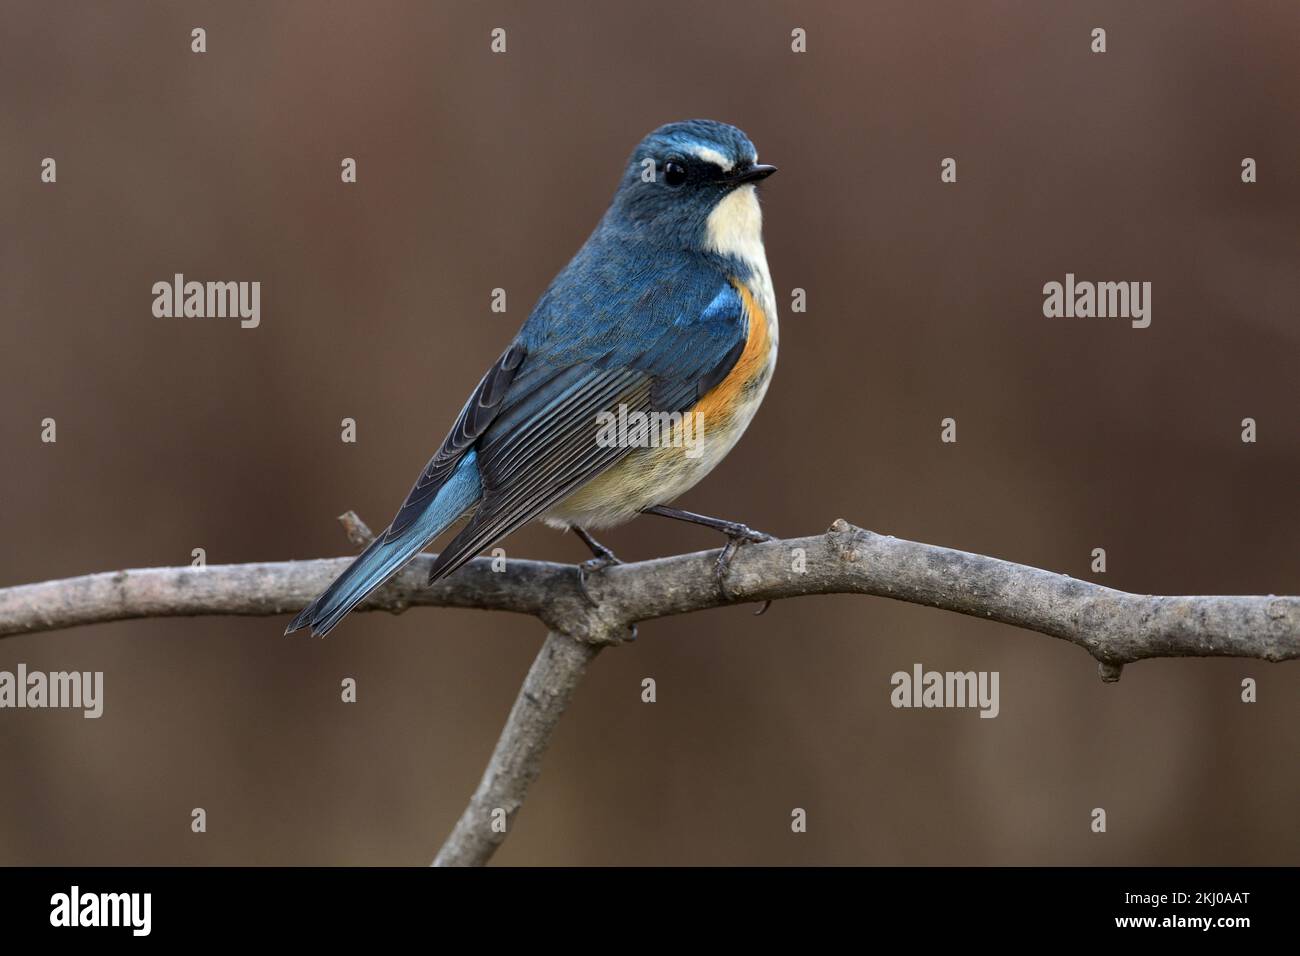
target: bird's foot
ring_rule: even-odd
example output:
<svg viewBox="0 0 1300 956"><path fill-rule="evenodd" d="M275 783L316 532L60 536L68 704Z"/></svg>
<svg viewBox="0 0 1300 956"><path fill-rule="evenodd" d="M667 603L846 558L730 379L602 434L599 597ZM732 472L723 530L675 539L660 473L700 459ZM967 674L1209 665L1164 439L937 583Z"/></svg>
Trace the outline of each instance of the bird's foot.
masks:
<svg viewBox="0 0 1300 956"><path fill-rule="evenodd" d="M578 565L579 577L579 587L585 599L593 608L599 604L592 595L588 587L588 575L601 572L611 566L623 563L612 550L596 541L590 534L580 527L575 526L574 530L587 545L593 553L593 557Z"/></svg>
<svg viewBox="0 0 1300 956"><path fill-rule="evenodd" d="M594 557L582 562L578 565L579 579L579 587L586 601L593 607L598 606L598 602L591 593L588 586L588 575L603 572L607 567L624 563L611 552L607 554Z"/></svg>
<svg viewBox="0 0 1300 956"><path fill-rule="evenodd" d="M720 591L727 600L736 600L735 596L726 585L726 577L736 553L741 545L748 543L760 543L773 540L773 536L765 533L756 531L743 524L735 522L726 522L718 530L727 535L729 540L720 553L715 565L715 573ZM771 600L766 600L754 616L763 615L771 605Z"/></svg>
<svg viewBox="0 0 1300 956"><path fill-rule="evenodd" d="M700 525L725 534L729 540L719 556L716 566L716 575L720 592L728 601L736 599L726 586L725 575L739 546L745 543L756 543L773 540L772 536L752 529L745 524L686 511L662 505L655 505L643 509L643 513L657 515ZM771 601L767 600L755 614L760 616L770 607Z"/></svg>

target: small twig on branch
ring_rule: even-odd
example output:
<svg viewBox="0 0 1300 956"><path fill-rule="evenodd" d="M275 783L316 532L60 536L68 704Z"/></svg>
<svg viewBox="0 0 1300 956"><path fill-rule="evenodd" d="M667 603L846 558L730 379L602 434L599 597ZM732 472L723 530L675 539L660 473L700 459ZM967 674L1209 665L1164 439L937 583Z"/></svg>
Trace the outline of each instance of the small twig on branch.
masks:
<svg viewBox="0 0 1300 956"><path fill-rule="evenodd" d="M351 543L360 548L365 548L374 540L374 534L365 522L352 510L348 510L337 518L343 526L346 536Z"/></svg>
<svg viewBox="0 0 1300 956"><path fill-rule="evenodd" d="M492 827L492 811L502 809L508 826L521 805L559 717L599 646L621 642L636 622L726 605L821 594L854 593L887 597L1011 624L1078 644L1097 660L1102 680L1117 681L1124 664L1153 657L1232 656L1278 661L1300 658L1300 597L1212 596L1167 597L1132 594L1000 559L875 534L837 520L825 535L748 544L737 552L722 589L714 573L717 550L609 567L587 581L598 606L586 601L576 566L512 559L498 572L488 559L479 559L432 586L425 586L431 555L421 555L357 609L399 612L416 605L481 608L531 614L552 631L530 672L479 787L436 861L441 864L482 864L505 837ZM298 611L348 565L347 558L236 565L129 570L0 589L0 637L132 618L218 614L273 615ZM364 545L371 538L365 524L349 511L341 518L353 544Z"/></svg>

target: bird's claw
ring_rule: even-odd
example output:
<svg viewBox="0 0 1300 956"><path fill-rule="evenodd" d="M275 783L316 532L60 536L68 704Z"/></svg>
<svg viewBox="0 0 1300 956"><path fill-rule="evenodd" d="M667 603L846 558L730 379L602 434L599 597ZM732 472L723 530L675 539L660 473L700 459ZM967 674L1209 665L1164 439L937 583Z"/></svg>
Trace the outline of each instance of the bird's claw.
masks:
<svg viewBox="0 0 1300 956"><path fill-rule="evenodd" d="M743 524L735 523L722 530L728 537L728 542L719 555L715 567L715 572L720 592L728 600L736 599L726 584L726 575L737 551L742 544L751 543L760 543L773 540L772 536L765 533L756 531ZM756 615L762 615L772 602L766 600Z"/></svg>
<svg viewBox="0 0 1300 956"><path fill-rule="evenodd" d="M581 562L578 566L579 588L585 600L593 607L597 607L599 603L590 592L587 579L589 574L602 572L608 567L624 563L606 548L606 553Z"/></svg>

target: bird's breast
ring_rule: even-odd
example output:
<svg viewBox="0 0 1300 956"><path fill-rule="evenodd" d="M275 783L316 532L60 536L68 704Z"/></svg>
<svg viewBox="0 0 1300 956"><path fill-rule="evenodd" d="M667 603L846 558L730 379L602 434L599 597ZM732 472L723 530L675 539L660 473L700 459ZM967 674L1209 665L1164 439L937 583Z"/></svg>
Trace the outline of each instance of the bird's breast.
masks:
<svg viewBox="0 0 1300 956"><path fill-rule="evenodd" d="M702 397L695 407L706 424L711 421L726 431L734 424L739 424L742 431L752 417L763 397L775 366L778 340L774 308L762 300L771 298L769 292L757 283L732 280L741 298L747 321L745 346L740 356L727 376Z"/></svg>

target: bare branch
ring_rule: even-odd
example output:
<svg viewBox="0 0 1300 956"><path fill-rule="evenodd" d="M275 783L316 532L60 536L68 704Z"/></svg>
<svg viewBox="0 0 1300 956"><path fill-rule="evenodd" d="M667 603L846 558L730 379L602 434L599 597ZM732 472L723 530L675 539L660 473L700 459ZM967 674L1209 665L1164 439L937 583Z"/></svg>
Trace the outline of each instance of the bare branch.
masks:
<svg viewBox="0 0 1300 956"><path fill-rule="evenodd" d="M727 589L740 601L776 600L813 594L856 593L887 597L997 621L1067 640L1084 648L1100 662L1115 666L1147 658L1193 656L1239 656L1277 662L1300 657L1300 596L1157 596L1129 594L1063 575L994 558L880 535L852 526L840 519L822 536L745 545L732 564ZM713 553L682 556L608 568L604 573L606 591L596 591L607 619L633 622L725 604L710 573ZM796 570L796 551L802 551L803 572Z"/></svg>
<svg viewBox="0 0 1300 956"><path fill-rule="evenodd" d="M488 559L479 559L432 587L424 584L432 556L423 554L358 609L399 612L413 606L469 607L529 614L578 640L608 644L635 622L737 603L833 593L855 593L887 597L1007 623L1073 642L1109 666L1155 657L1235 656L1277 661L1300 658L1300 597L1210 596L1168 597L1130 594L1054 573L985 556L875 534L840 521L823 535L745 545L731 564L725 595L712 572L717 550L610 567L588 581L600 607L589 608L580 591L575 566L511 558L499 572ZM274 615L298 611L345 568L349 558L284 562L127 570L0 589L0 637L131 618L217 614Z"/></svg>
<svg viewBox="0 0 1300 956"><path fill-rule="evenodd" d="M525 681L477 791L435 860L436 865L484 864L507 834L492 819L499 808L507 832L536 776L550 736L590 662L602 645L621 642L637 622L736 603L838 593L877 595L993 620L1067 640L1085 649L1098 661L1102 680L1118 681L1124 664L1153 657L1232 656L1278 661L1300 658L1300 598L1289 596L1156 596L1132 594L1000 559L874 534L837 520L825 535L746 545L735 555L724 590L713 572L717 550L610 567L588 579L598 604L593 608L581 592L575 566L512 559L498 572L488 559L479 559L432 587L425 584L432 555L422 555L357 609L399 612L416 605L512 611L537 616L551 631ZM217 614L276 615L298 611L347 566L349 558L285 562L130 570L0 589L0 637L131 618ZM369 529L350 512L340 517L354 545L370 541Z"/></svg>
<svg viewBox="0 0 1300 956"><path fill-rule="evenodd" d="M556 724L572 698L588 666L601 647L597 644L578 641L552 630L530 668L477 790L433 862L433 866L479 866L485 864L506 837L530 785L540 772L540 764Z"/></svg>
<svg viewBox="0 0 1300 956"><path fill-rule="evenodd" d="M267 616L298 612L349 565L351 557L300 561L126 570L0 589L0 637L89 624L139 618L211 615ZM480 608L546 616L552 587L567 587L577 574L571 566L513 560L508 573L494 574L487 560L477 560L450 579L428 587L425 583L432 556L423 554L358 609L398 612L415 605Z"/></svg>

